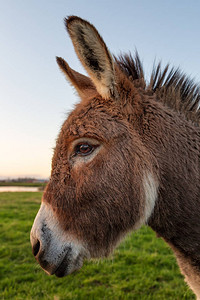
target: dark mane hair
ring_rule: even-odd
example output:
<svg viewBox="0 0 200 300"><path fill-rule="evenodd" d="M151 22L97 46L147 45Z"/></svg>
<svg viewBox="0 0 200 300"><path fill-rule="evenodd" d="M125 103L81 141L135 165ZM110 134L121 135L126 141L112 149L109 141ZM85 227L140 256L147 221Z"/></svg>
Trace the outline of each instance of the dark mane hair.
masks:
<svg viewBox="0 0 200 300"><path fill-rule="evenodd" d="M149 84L147 84L145 80L143 67L141 61L137 52L136 53L134 58L131 54L120 55L119 57L114 57L117 64L123 72L132 82L139 81L141 82L141 85L148 93L157 95L157 100L162 102L169 107L185 115L187 119L192 121L195 125L200 126L200 86L191 79L178 69L172 68L168 65L162 70L160 62L157 66L154 65L151 75Z"/></svg>

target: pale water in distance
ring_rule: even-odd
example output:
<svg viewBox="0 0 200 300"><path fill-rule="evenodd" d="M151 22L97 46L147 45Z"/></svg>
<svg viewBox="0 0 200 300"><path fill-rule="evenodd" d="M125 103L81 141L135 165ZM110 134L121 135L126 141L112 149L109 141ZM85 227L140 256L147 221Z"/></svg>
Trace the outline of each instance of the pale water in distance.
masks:
<svg viewBox="0 0 200 300"><path fill-rule="evenodd" d="M0 192L38 192L39 190L39 188L37 187L31 187L15 186L0 186Z"/></svg>

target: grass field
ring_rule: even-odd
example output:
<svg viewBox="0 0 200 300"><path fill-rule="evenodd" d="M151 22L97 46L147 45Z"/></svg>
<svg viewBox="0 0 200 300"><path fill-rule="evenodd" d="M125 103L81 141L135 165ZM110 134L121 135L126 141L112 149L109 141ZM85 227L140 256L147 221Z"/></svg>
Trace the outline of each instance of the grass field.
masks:
<svg viewBox="0 0 200 300"><path fill-rule="evenodd" d="M32 187L45 187L46 185L46 183L34 182L36 183L22 182L13 182L10 181L6 182L0 182L0 186L17 186Z"/></svg>
<svg viewBox="0 0 200 300"><path fill-rule="evenodd" d="M86 262L80 271L67 277L61 278L46 275L37 264L32 254L29 239L29 234L33 220L39 207L41 197L41 193L0 193L0 224L1 228L0 235L0 287L1 291L0 295L0 299L51 299L55 300L68 299L113 299L140 299L195 299L192 293L186 285L182 277L176 264L174 256L169 248L162 240L155 237L155 235L149 228L145 227L136 233L129 235L123 243L117 248L112 257L106 260Z"/></svg>

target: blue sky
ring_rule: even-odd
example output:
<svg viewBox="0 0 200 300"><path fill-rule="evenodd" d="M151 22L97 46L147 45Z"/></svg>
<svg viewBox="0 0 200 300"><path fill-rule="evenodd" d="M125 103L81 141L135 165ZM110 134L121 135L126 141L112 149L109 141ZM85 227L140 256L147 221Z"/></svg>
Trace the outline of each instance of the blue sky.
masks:
<svg viewBox="0 0 200 300"><path fill-rule="evenodd" d="M55 56L63 56L73 68L80 72L84 71L75 54L69 37L65 30L63 22L64 17L71 15L77 15L93 23L104 39L111 52L116 55L125 52L138 50L148 78L154 60L162 60L163 65L169 62L173 65L179 67L198 82L200 82L200 41L199 37L200 21L200 1L174 1L170 0L166 1L130 0L116 1L103 0L99 1L83 1L79 0L67 1L40 0L42 1L7 0L0 3L0 104L0 136L1 140L0 155L0 177L32 176L45 177L50 176L51 160L56 139L61 125L69 112L78 100L78 98L59 70L55 60Z"/></svg>

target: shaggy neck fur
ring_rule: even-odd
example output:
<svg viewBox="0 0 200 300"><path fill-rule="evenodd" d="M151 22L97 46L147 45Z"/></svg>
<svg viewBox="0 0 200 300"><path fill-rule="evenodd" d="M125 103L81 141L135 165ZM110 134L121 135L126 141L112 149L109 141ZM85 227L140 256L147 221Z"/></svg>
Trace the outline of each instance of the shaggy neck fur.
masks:
<svg viewBox="0 0 200 300"><path fill-rule="evenodd" d="M191 121L187 121L184 114L178 114L158 101L156 95L152 96L150 100L144 93L141 97L139 112L143 111L142 116L135 121L135 113L131 114L129 104L125 105L129 120L138 128L142 140L157 162L158 166L159 186L158 198L155 205L154 211L150 218L148 223L173 249L182 272L185 276L186 280L196 294L199 295L200 277L200 197L199 199L200 191L199 185L200 177L200 158L199 153L200 145L199 141L200 133L200 128L195 126Z"/></svg>
<svg viewBox="0 0 200 300"><path fill-rule="evenodd" d="M128 119L139 132L143 142L157 162L158 166L159 189L158 196L153 213L148 222L149 226L170 245L174 252L181 270L187 282L198 297L200 297L200 196L200 189L199 185L200 179L200 142L199 113L200 97L198 87L191 82L177 70L172 69L167 76L168 66L162 72L159 64L152 74L150 84L146 87L143 70L137 54L135 60L130 56L126 56L116 59L118 66L127 79L123 79L123 74L120 75L121 89L124 95L123 109Z"/></svg>

